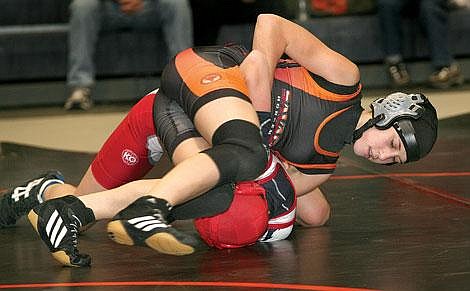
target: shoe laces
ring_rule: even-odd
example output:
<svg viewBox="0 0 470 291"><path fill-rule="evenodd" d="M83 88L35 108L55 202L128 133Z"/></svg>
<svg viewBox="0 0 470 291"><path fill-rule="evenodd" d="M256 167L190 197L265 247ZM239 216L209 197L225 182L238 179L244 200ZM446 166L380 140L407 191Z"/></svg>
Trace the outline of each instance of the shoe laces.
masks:
<svg viewBox="0 0 470 291"><path fill-rule="evenodd" d="M167 220L166 220L165 216L160 209L154 209L156 208L152 209L153 214L152 212L151 216L155 217L156 219L163 223L168 224Z"/></svg>
<svg viewBox="0 0 470 291"><path fill-rule="evenodd" d="M147 198L146 201L153 206L148 207L151 209L151 215L162 222L166 224L168 224L167 218L166 218L170 212L172 208L172 205L168 202L164 204L164 207L166 207L167 211L164 211L161 207L163 205L158 202L156 198L152 197L151 198ZM159 203L160 205L160 207L159 208Z"/></svg>

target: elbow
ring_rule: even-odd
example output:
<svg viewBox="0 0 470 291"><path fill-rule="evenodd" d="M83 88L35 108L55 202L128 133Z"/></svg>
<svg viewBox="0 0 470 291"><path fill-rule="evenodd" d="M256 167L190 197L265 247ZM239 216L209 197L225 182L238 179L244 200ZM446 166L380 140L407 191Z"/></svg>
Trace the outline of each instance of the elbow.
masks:
<svg viewBox="0 0 470 291"><path fill-rule="evenodd" d="M358 66L352 62L348 60L345 62L343 62L342 66L343 70L341 71L337 71L337 74L332 76L331 80L334 80L334 78L338 78L337 82L344 85L351 86L356 85L359 81L360 83L360 72Z"/></svg>
<svg viewBox="0 0 470 291"><path fill-rule="evenodd" d="M357 65L353 63L352 62L351 71L352 79L354 84L358 83L360 80L360 71Z"/></svg>
<svg viewBox="0 0 470 291"><path fill-rule="evenodd" d="M271 24L276 21L280 17L274 14L266 13L262 13L257 16L257 19L256 24Z"/></svg>
<svg viewBox="0 0 470 291"><path fill-rule="evenodd" d="M256 25L257 29L261 29L264 31L272 31L278 29L281 27L283 18L279 16L278 15L265 13L266 14L259 14L257 18Z"/></svg>
<svg viewBox="0 0 470 291"><path fill-rule="evenodd" d="M261 51L254 49L249 53L240 66L240 69L245 78L245 81L250 82L255 84L259 84L261 78L265 76L268 66L268 62L266 57Z"/></svg>

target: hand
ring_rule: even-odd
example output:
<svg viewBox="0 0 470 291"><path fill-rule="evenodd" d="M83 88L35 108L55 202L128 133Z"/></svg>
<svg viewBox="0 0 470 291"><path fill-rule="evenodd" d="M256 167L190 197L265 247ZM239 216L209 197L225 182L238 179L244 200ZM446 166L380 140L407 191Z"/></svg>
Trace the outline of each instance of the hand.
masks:
<svg viewBox="0 0 470 291"><path fill-rule="evenodd" d="M143 0L118 0L118 3L119 1L121 11L126 14L133 14L139 12L143 9Z"/></svg>

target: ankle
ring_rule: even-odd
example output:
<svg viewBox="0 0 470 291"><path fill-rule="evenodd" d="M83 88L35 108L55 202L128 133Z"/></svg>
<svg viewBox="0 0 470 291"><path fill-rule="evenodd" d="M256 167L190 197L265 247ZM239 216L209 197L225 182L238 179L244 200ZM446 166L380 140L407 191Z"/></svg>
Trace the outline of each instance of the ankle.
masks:
<svg viewBox="0 0 470 291"><path fill-rule="evenodd" d="M69 184L55 183L46 187L43 192L42 195L43 200L45 201L65 196L66 195L75 194L76 192L76 187Z"/></svg>
<svg viewBox="0 0 470 291"><path fill-rule="evenodd" d="M59 198L60 199L66 203L73 211L75 215L80 221L82 225L80 226L83 227L95 222L96 220L94 213L92 209L87 207L86 206L78 197L72 195L69 195Z"/></svg>

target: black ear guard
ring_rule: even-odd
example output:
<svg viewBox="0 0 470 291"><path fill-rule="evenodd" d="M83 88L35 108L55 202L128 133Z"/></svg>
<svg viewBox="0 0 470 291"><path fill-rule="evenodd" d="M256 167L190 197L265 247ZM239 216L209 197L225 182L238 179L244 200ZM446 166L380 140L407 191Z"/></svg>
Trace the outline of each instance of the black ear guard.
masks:
<svg viewBox="0 0 470 291"><path fill-rule="evenodd" d="M413 126L409 119L401 119L403 120L396 121L393 125L394 129L396 130L400 137L402 141L406 151L407 156L406 163L419 160L420 158L420 151Z"/></svg>

